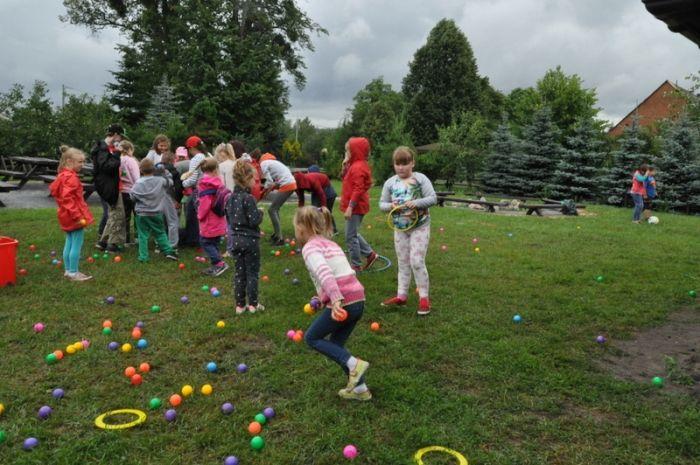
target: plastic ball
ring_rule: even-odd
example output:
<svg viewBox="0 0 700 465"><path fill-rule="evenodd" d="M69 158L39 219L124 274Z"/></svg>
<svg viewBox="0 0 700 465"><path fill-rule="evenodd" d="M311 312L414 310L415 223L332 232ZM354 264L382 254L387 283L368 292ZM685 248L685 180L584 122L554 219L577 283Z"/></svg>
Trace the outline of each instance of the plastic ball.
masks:
<svg viewBox="0 0 700 465"><path fill-rule="evenodd" d="M267 282L269 281L269 277L267 275L263 275L261 279L262 279L263 282Z"/></svg>
<svg viewBox="0 0 700 465"><path fill-rule="evenodd" d="M262 426L259 422L255 421L252 421L248 426L248 430L251 435L258 435L262 430Z"/></svg>
<svg viewBox="0 0 700 465"><path fill-rule="evenodd" d="M515 314L512 319L514 323L520 323L522 321L522 317L518 314Z"/></svg>
<svg viewBox="0 0 700 465"><path fill-rule="evenodd" d="M38 259L40 258L40 254L34 254L34 258L33 256L34 259Z"/></svg>
<svg viewBox="0 0 700 465"><path fill-rule="evenodd" d="M52 391L52 396L56 399L60 399L64 397L65 395L65 394L64 390L60 388L57 388Z"/></svg>
<svg viewBox="0 0 700 465"><path fill-rule="evenodd" d="M161 311L161 307L157 305L153 305L151 308L151 312L153 313L157 313Z"/></svg>
<svg viewBox="0 0 700 465"><path fill-rule="evenodd" d="M59 350L57 350L52 353L56 356L57 360L61 360L64 358L64 354L63 351Z"/></svg>
<svg viewBox="0 0 700 465"><path fill-rule="evenodd" d="M267 407L263 410L263 414L267 419L271 419L274 418L276 414L275 410L271 407Z"/></svg>
<svg viewBox="0 0 700 465"><path fill-rule="evenodd" d="M652 378L652 382L653 386L658 387L662 387L664 383L664 379L662 377L656 376Z"/></svg>
<svg viewBox="0 0 700 465"><path fill-rule="evenodd" d="M217 364L214 362L208 362L206 366L207 371L211 373L216 372L218 367L217 368Z"/></svg>
<svg viewBox="0 0 700 465"><path fill-rule="evenodd" d="M294 247L296 246L296 242L295 240L291 240L290 242L290 246Z"/></svg>
<svg viewBox="0 0 700 465"><path fill-rule="evenodd" d="M295 250L291 250L289 253L290 256L294 256L296 255L296 251Z"/></svg>
<svg viewBox="0 0 700 465"><path fill-rule="evenodd" d="M179 263L178 268L181 270L185 269L185 264L183 263Z"/></svg>
<svg viewBox="0 0 700 465"><path fill-rule="evenodd" d="M248 370L248 366L244 363L242 363L238 365L237 368L238 373L246 373Z"/></svg>
<svg viewBox="0 0 700 465"><path fill-rule="evenodd" d="M107 347L108 347L109 350L114 351L118 349L119 348L119 344L117 342L113 341L109 343Z"/></svg>
<svg viewBox="0 0 700 465"><path fill-rule="evenodd" d="M112 333L112 329L109 327L105 327L104 329L103 327L102 333L105 335L111 335Z"/></svg>
<svg viewBox="0 0 700 465"><path fill-rule="evenodd" d="M210 384L206 384L202 386L200 392L204 395L211 395L211 394L213 391L213 389L211 385Z"/></svg>
<svg viewBox="0 0 700 465"><path fill-rule="evenodd" d="M170 396L169 401L170 405L174 407L181 405L182 401L182 397L178 394L174 394Z"/></svg>
<svg viewBox="0 0 700 465"><path fill-rule="evenodd" d="M39 333L43 331L45 329L45 325L43 323L39 322L35 324L34 324L33 328L35 332Z"/></svg>
<svg viewBox="0 0 700 465"><path fill-rule="evenodd" d="M129 366L125 369L124 374L126 377L131 378L135 373L136 375L136 370L133 366Z"/></svg>
<svg viewBox="0 0 700 465"><path fill-rule="evenodd" d="M26 269L22 268L20 269L19 270L19 274L23 276L26 276L28 272Z"/></svg>
<svg viewBox="0 0 700 465"><path fill-rule="evenodd" d="M132 385L137 386L141 384L143 380L142 376L139 374L135 374L131 377L130 381Z"/></svg>
<svg viewBox="0 0 700 465"><path fill-rule="evenodd" d="M267 417L262 413L257 413L254 418L256 422L261 423L259 424L264 425L267 421Z"/></svg>
<svg viewBox="0 0 700 465"><path fill-rule="evenodd" d="M131 334L132 338L137 340L141 338L142 334L142 332L140 328L136 327L132 330Z"/></svg>
<svg viewBox="0 0 700 465"><path fill-rule="evenodd" d="M139 339L137 343L137 348L142 350L147 348L148 346L148 341L145 339Z"/></svg>
<svg viewBox="0 0 700 465"><path fill-rule="evenodd" d="M95 261L93 257L88 257L87 260L88 263L94 263Z"/></svg>
<svg viewBox="0 0 700 465"><path fill-rule="evenodd" d="M122 261L122 257L120 256L115 256L113 260L116 263L120 263Z"/></svg>
<svg viewBox="0 0 700 465"><path fill-rule="evenodd" d="M233 456L227 456L224 461L224 465L239 465L239 461L237 457Z"/></svg>
<svg viewBox="0 0 700 465"><path fill-rule="evenodd" d="M440 251L447 251L447 249L448 249L446 245L441 245L440 249L442 250Z"/></svg>
<svg viewBox="0 0 700 465"><path fill-rule="evenodd" d="M51 354L46 355L45 359L47 364L52 364L56 363L58 359L54 353L49 353Z"/></svg>
<svg viewBox="0 0 700 465"><path fill-rule="evenodd" d="M128 343L126 343L121 346L122 353L123 352L127 353L130 352L132 349L132 345Z"/></svg>
<svg viewBox="0 0 700 465"><path fill-rule="evenodd" d="M281 251L277 250L276 252L275 250L274 256L279 257L281 255Z"/></svg>
<svg viewBox="0 0 700 465"><path fill-rule="evenodd" d="M44 420L48 418L51 414L53 409L49 406L44 405L40 408L38 412L38 418Z"/></svg>
<svg viewBox="0 0 700 465"><path fill-rule="evenodd" d="M511 238L513 237L513 233L507 233L507 237Z"/></svg>
<svg viewBox="0 0 700 465"><path fill-rule="evenodd" d="M109 320L105 320L104 322L103 320L102 327L105 328L112 328L112 322Z"/></svg>
<svg viewBox="0 0 700 465"><path fill-rule="evenodd" d="M596 277L596 281L600 283L602 283L604 281L604 277L601 275L600 275Z"/></svg>
<svg viewBox="0 0 700 465"><path fill-rule="evenodd" d="M209 286L205 285L204 284L201 288L202 291L207 292L209 291Z"/></svg>
<svg viewBox="0 0 700 465"><path fill-rule="evenodd" d="M342 322L346 320L348 316L347 311L341 308L339 311L340 315L336 318L332 318L339 322Z"/></svg>
<svg viewBox="0 0 700 465"><path fill-rule="evenodd" d="M477 253L481 252L480 251L480 249L481 248L478 247L474 248L474 252Z"/></svg>
<svg viewBox="0 0 700 465"><path fill-rule="evenodd" d="M296 250L295 248L295 252L298 254L301 254L302 251L301 248L297 248Z"/></svg>
<svg viewBox="0 0 700 465"><path fill-rule="evenodd" d="M114 304L115 302L115 298L113 296L109 296L105 298L105 303L110 304Z"/></svg>
<svg viewBox="0 0 700 465"><path fill-rule="evenodd" d="M293 340L293 339L295 335L296 331L292 329L291 329L287 331L286 336L289 338L287 339Z"/></svg>
<svg viewBox="0 0 700 465"><path fill-rule="evenodd" d="M84 349L82 342L77 342L73 344L74 349L75 347L76 352Z"/></svg>
<svg viewBox="0 0 700 465"><path fill-rule="evenodd" d="M51 262L51 264L56 265L58 264L58 260L57 259L53 259Z"/></svg>
<svg viewBox="0 0 700 465"><path fill-rule="evenodd" d="M70 355L75 354L76 352L76 350L74 346L72 345L70 345L66 347L66 353Z"/></svg>
<svg viewBox="0 0 700 465"><path fill-rule="evenodd" d="M145 327L145 323L142 321L137 321L137 324L136 322L135 327L140 328L138 329L143 329Z"/></svg>
<svg viewBox="0 0 700 465"><path fill-rule="evenodd" d="M32 243L29 247L29 250L33 252L34 251L36 250L36 246L33 244Z"/></svg>
<svg viewBox="0 0 700 465"><path fill-rule="evenodd" d="M292 284L294 285L298 285L300 284L300 280L297 278L293 278L292 280Z"/></svg>
<svg viewBox="0 0 700 465"><path fill-rule="evenodd" d="M23 443L23 449L26 451L30 451L39 445L39 440L33 437L28 437L30 438L25 439Z"/></svg>
<svg viewBox="0 0 700 465"><path fill-rule="evenodd" d="M375 332L379 330L380 328L380 324L377 322L372 322L370 326L371 331L375 331Z"/></svg>
<svg viewBox="0 0 700 465"><path fill-rule="evenodd" d="M212 294L217 291L218 291L218 288L216 287L211 287L210 289L210 293L212 293Z"/></svg>
<svg viewBox="0 0 700 465"><path fill-rule="evenodd" d="M478 238L473 238L472 241L473 245L474 244L478 243Z"/></svg>
<svg viewBox="0 0 700 465"><path fill-rule="evenodd" d="M177 414L176 410L172 409L168 409L164 414L164 417L166 421L171 422L175 421Z"/></svg>
<svg viewBox="0 0 700 465"><path fill-rule="evenodd" d="M343 454L346 459L351 460L355 459L358 453L357 448L353 445L346 445L343 450Z"/></svg>
<svg viewBox="0 0 700 465"><path fill-rule="evenodd" d="M144 362L139 365L139 371L142 373L149 373L151 368L149 363Z"/></svg>
<svg viewBox="0 0 700 465"><path fill-rule="evenodd" d="M317 310L321 307L321 302L319 298L317 297L313 297L309 302L312 307Z"/></svg>
<svg viewBox="0 0 700 465"><path fill-rule="evenodd" d="M214 297L219 297L221 294L219 290L215 290L211 292L211 295Z"/></svg>
<svg viewBox="0 0 700 465"><path fill-rule="evenodd" d="M221 320L216 323L217 328L222 329L223 327L224 329L226 325L225 321Z"/></svg>
<svg viewBox="0 0 700 465"><path fill-rule="evenodd" d="M98 253L94 253L92 256L93 259L97 259L99 258L99 254Z"/></svg>
<svg viewBox="0 0 700 465"><path fill-rule="evenodd" d="M696 298L697 296L697 292L694 290L690 290L688 293L688 295L692 298Z"/></svg>
<svg viewBox="0 0 700 465"><path fill-rule="evenodd" d="M102 256L103 259L107 259L109 258L109 254L108 253L104 253Z"/></svg>
<svg viewBox="0 0 700 465"><path fill-rule="evenodd" d="M301 343L303 339L303 333L300 329L299 331L296 331L293 337L293 341L296 343Z"/></svg>
<svg viewBox="0 0 700 465"><path fill-rule="evenodd" d="M151 410L155 410L160 408L162 405L162 400L159 398L155 397L149 400L149 407Z"/></svg>
<svg viewBox="0 0 700 465"><path fill-rule="evenodd" d="M284 269L283 273L286 275L289 275L291 272L291 270L287 268L288 269Z"/></svg>
<svg viewBox="0 0 700 465"><path fill-rule="evenodd" d="M184 304L188 304L189 302L189 298L186 296L182 296L180 299L181 303Z"/></svg>
<svg viewBox="0 0 700 465"><path fill-rule="evenodd" d="M605 336L601 335L598 335L596 338L596 342L600 344L604 344L606 341L606 340Z"/></svg>
<svg viewBox="0 0 700 465"><path fill-rule="evenodd" d="M306 304L305 304L303 308L303 312L308 315L312 315L315 313L315 309L308 303Z"/></svg>
<svg viewBox="0 0 700 465"><path fill-rule="evenodd" d="M0 430L0 444L4 443L6 441L7 437L7 436L5 432L6 431Z"/></svg>
<svg viewBox="0 0 700 465"><path fill-rule="evenodd" d="M443 233L445 230L445 228L444 227L440 227L439 230L439 232Z"/></svg>
<svg viewBox="0 0 700 465"><path fill-rule="evenodd" d="M260 436L255 436L251 439L250 444L253 450L259 451L263 449L265 444L265 443L264 439Z"/></svg>
<svg viewBox="0 0 700 465"><path fill-rule="evenodd" d="M90 348L89 347L90 345L90 341L85 339L80 342L83 348L84 349Z"/></svg>
<svg viewBox="0 0 700 465"><path fill-rule="evenodd" d="M5 409L4 404L0 403L0 415L2 415L4 413Z"/></svg>
<svg viewBox="0 0 700 465"><path fill-rule="evenodd" d="M193 387L190 385L184 385L181 390L181 395L182 393L183 397L188 397L192 395L194 391Z"/></svg>
<svg viewBox="0 0 700 465"><path fill-rule="evenodd" d="M222 413L226 415L232 414L235 409L232 403L227 402L223 404L222 403L221 409Z"/></svg>

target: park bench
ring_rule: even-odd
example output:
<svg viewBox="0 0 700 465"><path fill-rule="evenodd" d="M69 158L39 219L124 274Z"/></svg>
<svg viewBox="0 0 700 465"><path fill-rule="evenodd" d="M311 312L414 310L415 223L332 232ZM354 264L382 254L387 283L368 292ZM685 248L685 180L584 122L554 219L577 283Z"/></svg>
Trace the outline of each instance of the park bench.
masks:
<svg viewBox="0 0 700 465"><path fill-rule="evenodd" d="M463 199L451 197L456 193L447 191L449 192L436 192L437 197L438 201L438 206L443 207L446 201L458 203L473 204L480 205L486 207L487 211L492 212L496 212L495 207L504 207L508 205L508 203L502 202L497 202L485 201L473 199Z"/></svg>
<svg viewBox="0 0 700 465"><path fill-rule="evenodd" d="M548 203L542 204L530 204L524 203L519 205L519 208L527 210L525 215L531 215L534 213L539 216L542 216L542 210L557 210L563 213L568 207L561 202L549 199L542 199ZM576 209L586 209L585 205L580 205L576 204Z"/></svg>
<svg viewBox="0 0 700 465"><path fill-rule="evenodd" d="M16 184L9 183L4 181L0 181L0 193L5 193L10 192L16 190L18 190L20 187ZM0 199L0 207L4 207L6 206Z"/></svg>

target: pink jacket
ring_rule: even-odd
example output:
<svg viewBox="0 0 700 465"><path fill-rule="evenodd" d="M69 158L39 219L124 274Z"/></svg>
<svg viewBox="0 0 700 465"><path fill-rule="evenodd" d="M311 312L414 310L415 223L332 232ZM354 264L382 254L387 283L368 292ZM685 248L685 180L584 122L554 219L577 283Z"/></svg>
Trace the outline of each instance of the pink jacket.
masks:
<svg viewBox="0 0 700 465"><path fill-rule="evenodd" d="M125 192L130 193L134 184L140 177L139 163L134 157L123 155L121 156L120 177L121 181L120 186L120 192Z"/></svg>
<svg viewBox="0 0 700 465"><path fill-rule="evenodd" d="M207 238L219 237L226 234L227 227L226 218L217 215L211 210L212 204L216 199L216 195L199 196L199 205L197 215L199 222L200 236ZM200 193L205 190L210 189L217 189L224 186L221 180L218 176L213 176L207 173L205 173L199 182L197 188Z"/></svg>

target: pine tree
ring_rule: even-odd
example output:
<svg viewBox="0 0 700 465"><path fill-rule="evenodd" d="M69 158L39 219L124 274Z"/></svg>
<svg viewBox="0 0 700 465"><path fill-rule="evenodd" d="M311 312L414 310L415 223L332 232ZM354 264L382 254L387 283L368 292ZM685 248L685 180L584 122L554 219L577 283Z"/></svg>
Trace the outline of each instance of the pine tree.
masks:
<svg viewBox="0 0 700 465"><path fill-rule="evenodd" d="M494 132L489 147L489 153L485 165L485 170L481 178L481 182L484 188L488 192L493 192L505 194L518 194L522 193L522 183L517 174L522 155L522 146L520 140L512 134L509 123L505 118Z"/></svg>
<svg viewBox="0 0 700 465"><path fill-rule="evenodd" d="M601 179L601 183L602 187L601 192L607 203L614 205L622 206L625 202L625 197L631 186L631 177L635 170L644 163L649 162L650 156L645 152L646 144L641 133L641 127L639 124L639 119L635 116L631 125L626 128L619 140L619 148L612 153L612 165Z"/></svg>
<svg viewBox="0 0 700 465"><path fill-rule="evenodd" d="M552 196L561 199L573 199L577 201L584 199L592 199L595 195L597 183L596 176L604 155L601 150L604 142L600 139L600 133L596 128L591 118L581 119L573 129L573 135L567 139L567 147L564 151L562 159L558 164L554 176L554 184L552 188Z"/></svg>
<svg viewBox="0 0 700 465"><path fill-rule="evenodd" d="M164 132L173 120L182 120L177 110L179 103L174 90L173 86L169 85L167 76L163 76L161 84L155 87L150 106L146 114L145 125L150 129L154 129L160 132Z"/></svg>
<svg viewBox="0 0 700 465"><path fill-rule="evenodd" d="M110 102L118 108L120 120L132 127L143 121L147 112L152 91L158 82L158 75L152 72L152 68L147 57L132 47L118 44L117 48L122 55L119 65L120 70L112 72L115 82L106 84Z"/></svg>
<svg viewBox="0 0 700 465"><path fill-rule="evenodd" d="M687 213L700 211L700 142L697 128L685 115L671 127L663 139L661 156L655 161L658 168L656 179L659 203L670 209Z"/></svg>
<svg viewBox="0 0 700 465"><path fill-rule="evenodd" d="M561 158L562 149L559 143L560 131L553 122L551 110L547 107L542 107L533 116L532 123L523 130L523 155L518 172L522 180L522 191L524 195L531 195L546 196L550 195L556 167Z"/></svg>

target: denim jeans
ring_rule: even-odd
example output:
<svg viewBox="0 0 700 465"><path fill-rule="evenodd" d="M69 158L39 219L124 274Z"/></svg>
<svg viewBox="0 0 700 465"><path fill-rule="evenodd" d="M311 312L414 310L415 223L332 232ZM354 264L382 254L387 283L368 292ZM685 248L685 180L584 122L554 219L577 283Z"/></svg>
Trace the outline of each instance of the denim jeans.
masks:
<svg viewBox="0 0 700 465"><path fill-rule="evenodd" d="M371 247L359 233L360 226L364 215L353 214L350 219L346 221L346 227L345 234L346 244L350 257L351 265L356 266L362 266L362 257L370 256L373 251Z"/></svg>
<svg viewBox="0 0 700 465"><path fill-rule="evenodd" d="M200 244L204 251L210 258L212 265L217 265L222 261L221 256L219 250L220 237L216 237L208 238L200 236Z"/></svg>
<svg viewBox="0 0 700 465"><path fill-rule="evenodd" d="M344 345L362 316L364 307L364 301L360 301L344 307L348 315L346 321L340 322L331 319L331 308L325 308L313 322L306 332L305 337L305 341L309 346L337 363L347 375L349 371L346 365L351 355ZM360 380L358 384L364 383L364 375ZM329 336L327 340L325 336Z"/></svg>
<svg viewBox="0 0 700 465"><path fill-rule="evenodd" d="M644 200L642 195L632 193L632 198L634 202L633 221L639 221L644 207Z"/></svg>

